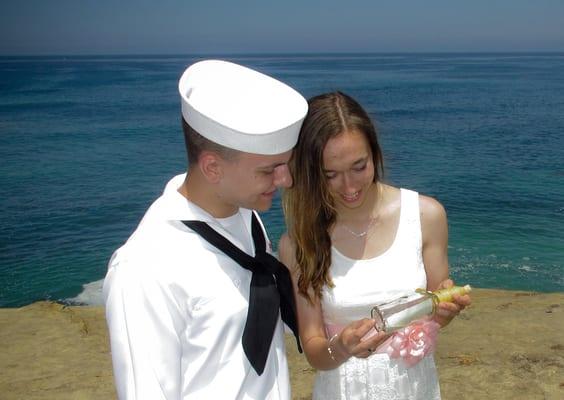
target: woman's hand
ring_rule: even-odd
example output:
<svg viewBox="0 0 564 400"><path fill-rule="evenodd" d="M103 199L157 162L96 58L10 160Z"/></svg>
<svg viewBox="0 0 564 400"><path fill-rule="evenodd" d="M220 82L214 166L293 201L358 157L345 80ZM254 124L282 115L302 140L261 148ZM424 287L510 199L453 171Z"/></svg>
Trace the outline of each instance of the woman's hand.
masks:
<svg viewBox="0 0 564 400"><path fill-rule="evenodd" d="M452 302L442 302L438 304L434 319L437 322L441 325L441 327L445 326L464 309L471 304L471 297L467 294L462 296L455 294ZM450 279L446 279L440 283L438 289L444 289L452 287L455 283Z"/></svg>
<svg viewBox="0 0 564 400"><path fill-rule="evenodd" d="M348 325L335 337L331 339L329 345L334 353L336 353L334 357L336 361L343 362L352 356L359 358L368 358L389 335L384 332L378 332L374 329L375 321L372 319L364 319L355 321Z"/></svg>

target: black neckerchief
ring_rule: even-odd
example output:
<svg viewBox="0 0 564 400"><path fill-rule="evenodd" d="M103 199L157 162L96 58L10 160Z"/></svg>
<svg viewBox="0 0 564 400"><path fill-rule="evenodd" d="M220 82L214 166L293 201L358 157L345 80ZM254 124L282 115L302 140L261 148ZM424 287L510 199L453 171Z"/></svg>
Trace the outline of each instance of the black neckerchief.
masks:
<svg viewBox="0 0 564 400"><path fill-rule="evenodd" d="M294 294L290 274L287 268L274 257L266 251L266 241L257 217L253 211L252 216L252 236L255 248L255 257L251 257L236 246L204 222L196 220L181 221L187 226L211 244L238 263L242 267L252 272L252 277L250 286L249 305L247 318L242 337L242 344L245 354L259 376L263 373L278 318L278 309L280 311L282 319L293 332L296 338L298 350L302 351L299 341Z"/></svg>

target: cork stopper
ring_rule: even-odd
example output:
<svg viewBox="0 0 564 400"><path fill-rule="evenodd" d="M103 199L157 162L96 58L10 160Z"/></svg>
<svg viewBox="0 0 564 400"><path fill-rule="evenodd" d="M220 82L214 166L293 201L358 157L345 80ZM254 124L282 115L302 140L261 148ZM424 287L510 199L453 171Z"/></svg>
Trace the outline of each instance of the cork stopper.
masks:
<svg viewBox="0 0 564 400"><path fill-rule="evenodd" d="M455 294L462 296L472 291L471 285L466 285L464 286L454 286L450 288L445 289L441 289L433 292L437 297L440 302L452 302L453 298Z"/></svg>

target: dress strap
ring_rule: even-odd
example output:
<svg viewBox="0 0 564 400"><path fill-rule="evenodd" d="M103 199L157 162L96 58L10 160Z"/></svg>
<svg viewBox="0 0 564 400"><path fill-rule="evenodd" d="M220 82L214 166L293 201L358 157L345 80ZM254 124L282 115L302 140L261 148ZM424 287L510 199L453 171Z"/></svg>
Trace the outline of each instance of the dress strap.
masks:
<svg viewBox="0 0 564 400"><path fill-rule="evenodd" d="M405 239L409 242L404 244L405 248L413 249L416 253L419 265L423 263L422 256L422 239L420 215L419 197L419 193L414 191L401 188L402 204L402 215L400 223L403 224L403 230L405 235Z"/></svg>

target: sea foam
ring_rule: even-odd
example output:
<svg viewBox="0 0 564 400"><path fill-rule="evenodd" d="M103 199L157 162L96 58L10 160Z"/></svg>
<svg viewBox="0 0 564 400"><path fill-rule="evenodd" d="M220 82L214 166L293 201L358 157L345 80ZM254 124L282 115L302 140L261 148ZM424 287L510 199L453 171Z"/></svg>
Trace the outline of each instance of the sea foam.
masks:
<svg viewBox="0 0 564 400"><path fill-rule="evenodd" d="M102 291L103 283L103 279L97 281L91 282L83 285L83 290L75 297L65 300L69 303L73 304L88 305L98 306L104 304Z"/></svg>

